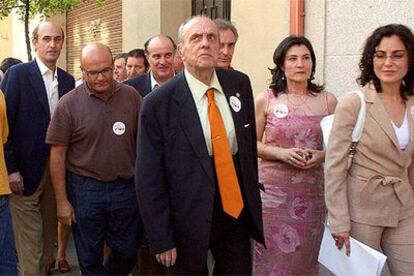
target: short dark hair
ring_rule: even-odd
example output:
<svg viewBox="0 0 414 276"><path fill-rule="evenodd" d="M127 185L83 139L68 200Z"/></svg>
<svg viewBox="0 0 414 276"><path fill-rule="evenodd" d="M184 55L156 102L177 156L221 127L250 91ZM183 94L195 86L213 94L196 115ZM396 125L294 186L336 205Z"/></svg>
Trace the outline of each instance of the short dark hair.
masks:
<svg viewBox="0 0 414 276"><path fill-rule="evenodd" d="M128 55L127 53L121 53L116 55L115 55L113 59L113 61L123 58L125 61L126 62Z"/></svg>
<svg viewBox="0 0 414 276"><path fill-rule="evenodd" d="M42 22L37 25L36 26L33 30L32 33L32 39L37 40L38 38L38 31L40 26L44 23L48 22L54 24L54 23L49 21L46 21ZM63 40L65 37L65 36L63 28L60 26L59 25L60 31L61 29Z"/></svg>
<svg viewBox="0 0 414 276"><path fill-rule="evenodd" d="M359 63L359 67L361 71L360 75L357 79L358 85L364 86L371 82L373 83L377 92L382 92L381 82L375 74L373 66L374 55L377 47L384 37L390 37L394 35L398 36L403 43L407 51L409 64L408 65L408 73L403 77L404 83L401 87L400 94L403 99L407 99L407 96L414 94L414 66L413 62L414 54L414 36L411 30L407 26L400 24L391 24L382 26L376 29L367 39L364 46L361 59Z"/></svg>
<svg viewBox="0 0 414 276"><path fill-rule="evenodd" d="M11 57L7 57L9 58L6 58L1 62L0 69L3 73L6 73L8 69L14 65L21 63L22 63L22 61L18 59Z"/></svg>
<svg viewBox="0 0 414 276"><path fill-rule="evenodd" d="M175 42L170 36L166 35L155 35L157 36L153 36L148 39L144 44L144 50L147 55L148 53L148 46L152 39L153 40L155 38L162 37L166 38L171 41L171 42L173 46L173 48L174 52L173 50L174 53L177 47Z"/></svg>
<svg viewBox="0 0 414 276"><path fill-rule="evenodd" d="M291 35L282 40L275 50L273 57L273 61L275 65L274 69L269 68L272 76L272 80L269 88L272 89L276 96L279 94L287 92L287 82L285 78L285 73L283 68L287 52L292 46L299 45L304 45L309 51L311 56L312 64L312 71L310 77L307 82L308 90L312 93L316 93L321 92L324 88L324 86L313 83L314 76L316 67L316 56L311 43L306 37L300 36L295 36Z"/></svg>
<svg viewBox="0 0 414 276"><path fill-rule="evenodd" d="M128 52L127 56L127 60L130 57L139 58L143 58L144 60L145 69L147 70L149 68L149 64L146 57L144 50L142 49L136 48L138 49L134 49Z"/></svg>

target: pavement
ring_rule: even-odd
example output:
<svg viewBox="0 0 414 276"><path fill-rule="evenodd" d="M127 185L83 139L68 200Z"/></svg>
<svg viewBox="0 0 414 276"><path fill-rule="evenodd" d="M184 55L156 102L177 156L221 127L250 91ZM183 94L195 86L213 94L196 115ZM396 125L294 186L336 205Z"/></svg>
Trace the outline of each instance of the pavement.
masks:
<svg viewBox="0 0 414 276"><path fill-rule="evenodd" d="M70 264L72 267L71 271L66 273L60 273L57 271L57 267L53 270L51 275L55 275L70 276L74 275L75 276L81 275L78 262L75 248L73 239L71 235L66 253L67 260ZM328 270L321 265L319 275L317 276L332 276L335 274L333 274Z"/></svg>

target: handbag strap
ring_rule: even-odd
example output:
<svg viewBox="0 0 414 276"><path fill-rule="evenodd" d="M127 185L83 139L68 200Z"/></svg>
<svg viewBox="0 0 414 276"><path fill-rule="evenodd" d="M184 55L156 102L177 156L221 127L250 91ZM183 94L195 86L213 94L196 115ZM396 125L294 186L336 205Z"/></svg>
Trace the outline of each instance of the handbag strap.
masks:
<svg viewBox="0 0 414 276"><path fill-rule="evenodd" d="M363 93L359 90L358 90L350 92L351 93L355 93L359 96L361 104L360 103L360 108L358 116L352 134L352 141L349 149L348 156L348 169L351 167L352 161L356 152L356 149L359 141L362 135L365 123L366 113L366 106L365 97Z"/></svg>

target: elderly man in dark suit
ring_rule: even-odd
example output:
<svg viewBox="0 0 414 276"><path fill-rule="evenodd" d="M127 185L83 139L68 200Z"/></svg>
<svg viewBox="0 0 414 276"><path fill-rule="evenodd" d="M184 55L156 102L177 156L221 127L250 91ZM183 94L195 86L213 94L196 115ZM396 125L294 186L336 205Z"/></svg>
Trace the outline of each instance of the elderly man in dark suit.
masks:
<svg viewBox="0 0 414 276"><path fill-rule="evenodd" d="M57 227L56 204L50 179L50 175L47 161L49 157L50 148L45 142L46 131L51 117L60 97L75 87L75 82L72 76L56 66L63 45L64 35L62 28L51 22L43 22L34 29L32 42L36 50L36 57L34 61L13 66L6 74L0 89L5 93L8 121L10 133L8 142L5 146L5 156L9 177L10 186L13 193L10 198L10 204L19 263L19 270L22 275L46 275L48 271L47 257L52 253Z"/></svg>
<svg viewBox="0 0 414 276"><path fill-rule="evenodd" d="M174 41L171 37L164 35L157 35L147 40L144 44L145 54L148 61L150 70L144 75L125 81L125 83L133 87L144 97L152 91L162 85L174 76L174 57L176 49L176 45Z"/></svg>
<svg viewBox="0 0 414 276"><path fill-rule="evenodd" d="M214 274L251 274L250 237L263 242L262 212L258 180L256 138L253 97L249 79L246 75L236 71L215 69L219 48L219 39L217 27L208 17L196 16L183 23L179 30L179 50L185 66L184 72L179 74L155 92L145 97L140 118L140 128L138 137L136 175L137 195L141 213L151 249L156 255L157 260L169 268L172 274L207 274L206 263L209 249L215 261Z"/></svg>

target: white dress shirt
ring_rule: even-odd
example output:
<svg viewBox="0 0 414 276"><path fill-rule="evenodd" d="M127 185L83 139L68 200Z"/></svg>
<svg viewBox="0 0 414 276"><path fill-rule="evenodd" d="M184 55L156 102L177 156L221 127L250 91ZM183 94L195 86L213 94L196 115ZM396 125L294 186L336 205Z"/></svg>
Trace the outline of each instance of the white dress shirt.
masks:
<svg viewBox="0 0 414 276"><path fill-rule="evenodd" d="M150 72L150 79L151 91L160 86L159 84L154 77L151 71Z"/></svg>
<svg viewBox="0 0 414 276"><path fill-rule="evenodd" d="M57 105L59 99L58 88L58 81L57 70L56 68L54 72L47 67L40 59L36 58L36 62L41 73L44 83L46 89L49 107L51 118Z"/></svg>

